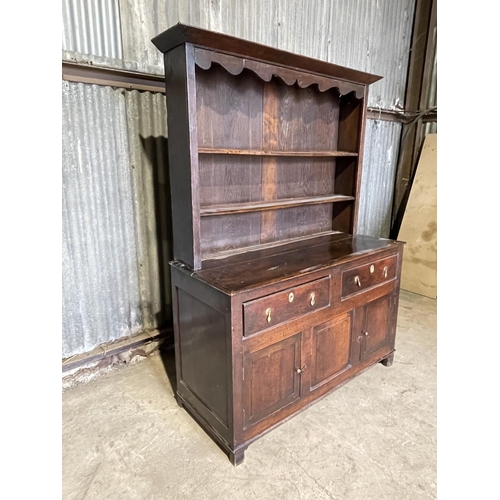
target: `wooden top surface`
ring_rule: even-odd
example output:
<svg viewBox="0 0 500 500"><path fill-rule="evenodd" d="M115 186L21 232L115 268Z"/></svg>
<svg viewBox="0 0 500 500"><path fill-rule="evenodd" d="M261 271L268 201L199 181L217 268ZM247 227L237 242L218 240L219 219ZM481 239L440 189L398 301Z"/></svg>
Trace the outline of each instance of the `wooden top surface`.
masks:
<svg viewBox="0 0 500 500"><path fill-rule="evenodd" d="M171 263L174 267L184 270L215 287L229 294L233 294L252 289L286 279L296 277L351 260L364 254L383 251L398 245L396 241L359 235L351 235L344 233L336 233L260 250L239 254L224 258L208 260L203 262L203 269L194 272L179 262Z"/></svg>
<svg viewBox="0 0 500 500"><path fill-rule="evenodd" d="M163 53L167 52L175 47L184 43L188 43L211 50L223 52L237 56L250 58L265 62L294 68L362 84L368 85L380 80L381 76L375 75L292 53L264 45L227 35L179 23L153 38L152 43Z"/></svg>

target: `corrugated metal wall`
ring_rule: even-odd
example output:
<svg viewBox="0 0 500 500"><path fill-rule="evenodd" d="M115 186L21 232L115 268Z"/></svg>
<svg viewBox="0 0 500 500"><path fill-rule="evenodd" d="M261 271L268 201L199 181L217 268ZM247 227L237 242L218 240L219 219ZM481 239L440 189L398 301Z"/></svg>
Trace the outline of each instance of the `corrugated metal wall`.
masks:
<svg viewBox="0 0 500 500"><path fill-rule="evenodd" d="M62 44L63 50L80 54L90 54L107 58L122 59L122 52L121 29L118 0L63 0L62 6L63 10L63 29Z"/></svg>
<svg viewBox="0 0 500 500"><path fill-rule="evenodd" d="M100 86L63 82L63 353L63 357L90 350L98 344L158 326L169 312L161 309L161 300L170 301L170 288L162 286L165 279L161 274L169 269L162 269L158 252L165 251L168 262L168 244L157 241L166 231L156 225L155 204L167 205L168 180L163 179L163 169L157 167L164 165L166 152L166 108L164 95L145 92L118 90Z"/></svg>
<svg viewBox="0 0 500 500"><path fill-rule="evenodd" d="M63 82L63 298L63 357L88 351L102 343L168 322L170 295L168 270L161 264L168 261L171 239L168 224L158 225L154 210L168 210L168 179L163 178L162 166L166 153L166 111L164 95ZM162 58L150 41L153 36L179 22L211 29L323 60L382 75L384 79L372 86L368 105L385 109L402 109L405 88L415 0L312 0L308 1L274 0L154 0L63 0L63 59L159 74L163 73ZM359 230L366 234L387 238L400 124L369 120L367 130Z"/></svg>
<svg viewBox="0 0 500 500"><path fill-rule="evenodd" d="M393 202L393 195L399 145L402 123L383 121L368 120L365 139L365 147L368 152L364 161L360 198L360 214L358 222L360 233L381 237L388 237L391 223L391 209Z"/></svg>

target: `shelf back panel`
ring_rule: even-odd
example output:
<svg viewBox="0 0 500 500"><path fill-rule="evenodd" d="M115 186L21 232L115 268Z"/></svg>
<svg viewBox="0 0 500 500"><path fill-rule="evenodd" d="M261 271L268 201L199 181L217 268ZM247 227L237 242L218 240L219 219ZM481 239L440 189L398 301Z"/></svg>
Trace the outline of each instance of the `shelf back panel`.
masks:
<svg viewBox="0 0 500 500"><path fill-rule="evenodd" d="M362 114L364 103L364 99L358 99L352 94L341 97L340 104L338 138L338 148L343 151L352 152L359 152L360 144L360 138Z"/></svg>
<svg viewBox="0 0 500 500"><path fill-rule="evenodd" d="M301 89L298 85L288 85L275 77L269 82L264 82L249 70L245 70L239 75L234 76L215 63L209 70L196 69L197 83L197 112L198 144L199 148L258 149L284 151L338 151L339 94L335 88L321 93L316 85ZM270 122L265 110L272 104L264 102L266 93L267 99L274 100L274 114L277 119ZM269 140L270 132L274 137L274 141Z"/></svg>
<svg viewBox="0 0 500 500"><path fill-rule="evenodd" d="M240 75L234 76L218 65L213 65L211 69L207 71L197 68L196 73L198 147L216 148L257 149L262 149L263 81L250 71L246 70Z"/></svg>
<svg viewBox="0 0 500 500"><path fill-rule="evenodd" d="M257 212L246 213L205 217L201 218L201 244L202 260L206 254L213 254L219 252L248 247L259 244L261 239L261 213Z"/></svg>
<svg viewBox="0 0 500 500"><path fill-rule="evenodd" d="M201 207L257 201L263 201L266 190L265 181L272 183L273 197L269 196L266 200L319 196L326 196L334 194L349 194L334 190L335 169L336 159L328 158L281 157L274 159L274 178L264 177L263 162L267 159L256 156L199 155L200 193L200 203Z"/></svg>
<svg viewBox="0 0 500 500"><path fill-rule="evenodd" d="M332 203L316 205L295 207L276 211L276 240L280 240L312 235L318 233L324 232L332 229Z"/></svg>
<svg viewBox="0 0 500 500"><path fill-rule="evenodd" d="M340 203L336 203L333 205L332 224L332 229L336 231L340 231L346 233L351 233L353 224L353 214L354 206L352 202L342 202Z"/></svg>
<svg viewBox="0 0 500 500"><path fill-rule="evenodd" d="M280 158L276 158L276 198L281 199L314 196L325 196L334 194L334 183L336 159L319 157L313 158L296 157Z"/></svg>
<svg viewBox="0 0 500 500"><path fill-rule="evenodd" d="M335 174L335 193L350 196L356 197L356 181L358 158L353 158L346 157L337 159Z"/></svg>
<svg viewBox="0 0 500 500"><path fill-rule="evenodd" d="M296 85L289 86L275 78L266 85L275 85L277 89L278 108L277 135L277 150L288 151L336 151L338 142L339 99L337 90L331 89L321 93L315 85L302 89Z"/></svg>
<svg viewBox="0 0 500 500"><path fill-rule="evenodd" d="M199 171L200 181L199 185L200 195L200 206L206 206L224 204L241 203L262 200L262 157L253 156L199 155Z"/></svg>
<svg viewBox="0 0 500 500"><path fill-rule="evenodd" d="M285 209L204 217L201 220L201 242L202 258L208 255L270 243L295 238L309 236L327 231L332 230L333 207L331 203L294 207ZM265 223L272 219L272 224L266 230Z"/></svg>

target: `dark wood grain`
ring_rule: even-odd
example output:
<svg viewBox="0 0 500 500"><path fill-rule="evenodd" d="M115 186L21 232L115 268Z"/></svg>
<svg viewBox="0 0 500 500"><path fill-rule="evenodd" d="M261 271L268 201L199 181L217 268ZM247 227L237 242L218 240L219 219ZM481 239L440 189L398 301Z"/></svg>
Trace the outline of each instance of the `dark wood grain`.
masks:
<svg viewBox="0 0 500 500"><path fill-rule="evenodd" d="M336 207L339 212L335 215L337 222L334 226L337 229L356 234L359 205L359 198L361 182L361 172L363 153L364 134L366 118L366 112L367 92L365 89L365 99L361 100L356 99L352 95L344 96L340 99L340 104L338 142L338 148L341 150L358 152L358 161L351 164L348 170L340 180L342 184L338 184L338 189L342 186L346 187L351 183L350 193L356 198L354 204L340 212L340 207Z"/></svg>
<svg viewBox="0 0 500 500"><path fill-rule="evenodd" d="M341 201L341 202L334 204L332 208L332 229L338 231L349 233L353 232L353 228L354 224L353 219L353 213L354 211L353 202L349 201Z"/></svg>
<svg viewBox="0 0 500 500"><path fill-rule="evenodd" d="M390 345L390 326L392 319L393 293L368 303L363 307L364 317L364 321L362 337L361 360L368 359L376 353L383 349L388 352L393 349Z"/></svg>
<svg viewBox="0 0 500 500"><path fill-rule="evenodd" d="M315 238L334 234L338 234L338 231L332 231L330 230L308 236L300 236L296 238L290 238L278 241L273 241L266 243L260 243L248 246L242 249L231 249L204 255L205 263L205 268L208 264L206 263L224 260L228 257L241 256L246 256L247 254L269 249L273 249L287 244L301 242L305 242Z"/></svg>
<svg viewBox="0 0 500 500"><path fill-rule="evenodd" d="M312 330L311 356L311 391L313 391L322 385L329 383L338 375L352 366L351 347L352 340L351 335L352 325L351 318L351 314L346 314L329 320L323 323L314 326Z"/></svg>
<svg viewBox="0 0 500 500"><path fill-rule="evenodd" d="M182 290L178 291L178 303L180 331L179 342L180 360L179 383L184 385L189 390L212 411L214 415L224 426L228 428L228 386L226 360L228 356L228 342L225 334L226 324L226 317L201 301ZM218 368L214 369L213 362Z"/></svg>
<svg viewBox="0 0 500 500"><path fill-rule="evenodd" d="M393 256L383 259L375 259L371 262L354 268L344 272L342 276L342 297L346 297L353 294L364 292L371 287L376 286L383 282L395 279L397 270L397 256Z"/></svg>
<svg viewBox="0 0 500 500"><path fill-rule="evenodd" d="M279 107L278 149L284 151L335 151L342 148L337 148L339 113L339 102L338 93L333 90L321 92L314 88L300 89L296 87L291 87L282 83L277 85L279 95L278 99ZM355 150L345 149L345 151L357 152Z"/></svg>
<svg viewBox="0 0 500 500"><path fill-rule="evenodd" d="M278 127L279 115L277 86L276 82L270 82L264 86L263 107L263 150L276 150L278 146ZM263 158L262 180L262 199L268 203L276 199L277 184L276 183L276 171L277 159L273 156L268 156ZM276 240L276 213L272 210L262 211L261 218L261 243L268 243Z"/></svg>
<svg viewBox="0 0 500 500"><path fill-rule="evenodd" d="M198 280L192 280L177 268L171 266L173 298L173 311L176 348L175 352L176 358L177 399L183 407L187 407L203 421L208 433L222 437L228 443L233 432L233 421L232 402L233 380L231 376L231 343L228 335L231 325L229 312L230 302L227 296ZM206 352L205 343L214 334L212 346ZM210 365L210 359L217 359L217 369ZM213 356L207 357L202 354L211 350ZM214 333L209 325L215 326L218 331Z"/></svg>
<svg viewBox="0 0 500 500"><path fill-rule="evenodd" d="M244 315L244 335L247 336L272 328L284 322L292 320L304 315L312 313L330 304L330 277L326 277L295 287L288 288L282 291L257 299L243 303Z"/></svg>
<svg viewBox="0 0 500 500"><path fill-rule="evenodd" d="M252 212L227 215L220 215L208 217L202 217L201 222L201 251L203 255L212 254L221 251L225 251L243 248L260 243L261 227L261 217L259 212Z"/></svg>
<svg viewBox="0 0 500 500"><path fill-rule="evenodd" d="M235 157L204 155L199 157L199 172L200 206L204 207L212 205L224 205L249 202L256 202L262 200L262 185L261 181L262 163L262 157ZM203 207L200 211L203 215Z"/></svg>
<svg viewBox="0 0 500 500"><path fill-rule="evenodd" d="M354 197L357 196L356 184L357 166L357 159L348 157L346 158L340 158L335 160L335 176L334 181L335 189L335 193Z"/></svg>
<svg viewBox="0 0 500 500"><path fill-rule="evenodd" d="M277 211L276 218L276 235L279 240L285 240L302 236L307 236L327 231L332 229L332 203L323 204L304 204L300 206L285 209Z"/></svg>
<svg viewBox="0 0 500 500"><path fill-rule="evenodd" d="M292 403L300 398L300 375L297 371L301 366L301 331L287 339L258 351L245 354L244 361L245 401L243 410L245 417L245 429ZM269 379L273 379L273 384L268 383Z"/></svg>
<svg viewBox="0 0 500 500"><path fill-rule="evenodd" d="M313 271L369 254L376 256L378 252L398 248L399 244L386 240L380 240L366 236L357 235L333 234L304 241L300 241L272 248L262 252L256 251L246 255L236 255L219 260L215 259L210 262L206 269L198 270L195 274L212 285L228 293L233 293L247 289L258 288L268 283L277 282L295 275L304 275Z"/></svg>
<svg viewBox="0 0 500 500"><path fill-rule="evenodd" d="M263 96L263 82L252 73L235 77L219 67L215 66L209 71L197 70L196 77L198 137L199 148L210 148L255 149L262 149L262 118Z"/></svg>
<svg viewBox="0 0 500 500"><path fill-rule="evenodd" d="M276 195L277 199L312 197L315 196L328 196L334 194L335 165L336 159L313 158L307 159L296 157L290 157L288 158L278 158L276 162Z"/></svg>
<svg viewBox="0 0 500 500"><path fill-rule="evenodd" d="M184 261L196 269L201 267L200 240L199 200L197 195L198 183L198 162L196 128L192 123L190 118L194 115L196 107L195 94L193 47L189 45L177 47L165 55L167 106L167 113L169 140L168 144L170 180L171 186L176 186L171 191L174 241L173 242L174 258Z"/></svg>

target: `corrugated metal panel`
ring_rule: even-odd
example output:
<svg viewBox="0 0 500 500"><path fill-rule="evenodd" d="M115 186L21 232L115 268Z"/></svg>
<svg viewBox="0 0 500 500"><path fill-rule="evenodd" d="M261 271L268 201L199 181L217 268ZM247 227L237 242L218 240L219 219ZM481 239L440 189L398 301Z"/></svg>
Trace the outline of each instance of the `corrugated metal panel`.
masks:
<svg viewBox="0 0 500 500"><path fill-rule="evenodd" d="M157 326L162 307L161 300L169 302L170 294L162 298L159 287L154 187L155 165L165 167L163 150L166 136L165 100L163 95L115 90L105 87L63 82L63 357L91 350L99 344ZM162 147L151 147L156 143Z"/></svg>
<svg viewBox="0 0 500 500"><path fill-rule="evenodd" d="M151 2L147 0L108 0L99 8L81 7L88 4L82 0L65 0L63 4L63 58L157 74L163 74L163 59L150 40L160 32L179 22L210 29L301 54L381 75L385 78L371 87L369 105L388 109L402 109L405 88L415 0L348 0L341 2L326 0L244 0L237 2L230 0L179 0ZM102 5L97 1L88 5ZM123 58L121 51L123 38Z"/></svg>
<svg viewBox="0 0 500 500"><path fill-rule="evenodd" d="M360 200L360 211L358 233L379 237L389 237L398 148L401 131L401 123L369 120L367 122Z"/></svg>
<svg viewBox="0 0 500 500"><path fill-rule="evenodd" d="M437 106L437 43L436 45L437 28L435 28L433 32L434 44L433 64L432 71L430 78L430 87L428 93L427 107L429 108Z"/></svg>
<svg viewBox="0 0 500 500"><path fill-rule="evenodd" d="M63 50L83 54L89 54L116 59L122 59L121 28L120 23L119 0L63 0L62 4L63 12L63 21L62 44Z"/></svg>
<svg viewBox="0 0 500 500"><path fill-rule="evenodd" d="M125 100L123 92L104 87L63 82L63 345L63 356L88 351L100 343L123 336L140 328L139 293L132 196L132 184L129 161Z"/></svg>
<svg viewBox="0 0 500 500"><path fill-rule="evenodd" d="M329 0L315 0L307 2L279 0L279 48L380 75L385 78L370 88L369 105L389 109L403 109L414 6L414 0L404 0L396 2L389 0L351 0L340 2L333 2Z"/></svg>

